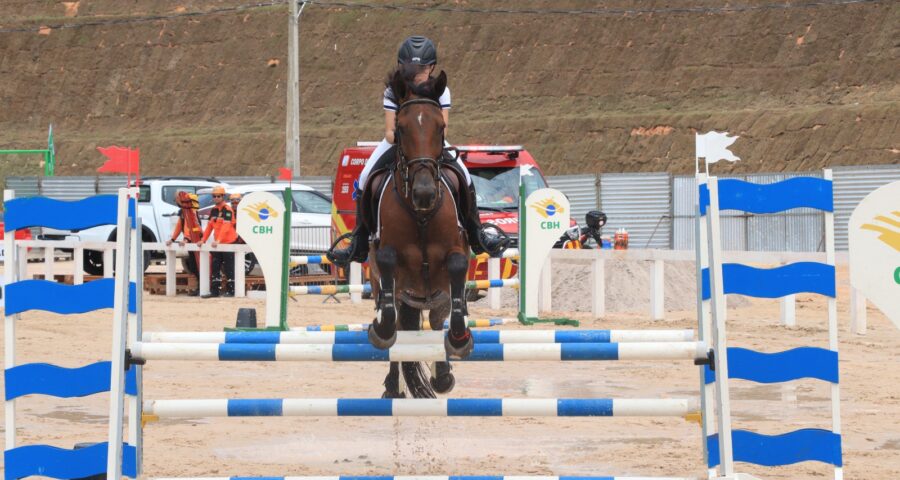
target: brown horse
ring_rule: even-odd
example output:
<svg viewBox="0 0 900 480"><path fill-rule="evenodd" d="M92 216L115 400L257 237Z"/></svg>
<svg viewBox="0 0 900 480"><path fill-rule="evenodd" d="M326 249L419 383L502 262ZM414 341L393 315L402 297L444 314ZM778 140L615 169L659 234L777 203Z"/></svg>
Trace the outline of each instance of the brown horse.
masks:
<svg viewBox="0 0 900 480"><path fill-rule="evenodd" d="M390 85L398 101L395 133L396 157L390 170L375 175L368 190L372 196L380 196L377 219L380 235L371 243L370 280L377 303L377 316L367 332L372 345L380 349L390 348L396 340L398 330L417 330L421 328L422 310L429 310L429 325L432 330L441 330L449 312L449 329L444 338L445 349L450 357L464 358L472 351L473 341L466 320L465 285L469 263L469 247L465 233L459 224L455 198L465 186L455 171L442 164L445 126L438 99L446 86L447 78L444 72L422 84L412 85L398 71L390 78ZM439 392L450 391L453 381L447 362L438 362L431 383ZM404 377L414 396L435 396L427 384L421 385L424 375L421 364L416 367L420 375L409 375L404 364ZM396 378L397 366L395 362L386 380L387 396L400 395L391 378Z"/></svg>

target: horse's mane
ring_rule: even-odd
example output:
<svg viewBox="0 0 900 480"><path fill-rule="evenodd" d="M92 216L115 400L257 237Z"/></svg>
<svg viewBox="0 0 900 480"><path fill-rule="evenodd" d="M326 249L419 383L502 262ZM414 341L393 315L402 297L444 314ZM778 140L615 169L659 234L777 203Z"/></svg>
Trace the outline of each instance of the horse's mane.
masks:
<svg viewBox="0 0 900 480"><path fill-rule="evenodd" d="M405 85L405 90L409 92L416 97L421 98L426 98L438 102L445 90L437 91L437 77L431 76L424 82L417 84L413 82L416 73L399 65L389 73L385 81L385 86L390 87L395 97L400 96L396 87L400 81ZM394 98L395 102L399 103L400 98Z"/></svg>

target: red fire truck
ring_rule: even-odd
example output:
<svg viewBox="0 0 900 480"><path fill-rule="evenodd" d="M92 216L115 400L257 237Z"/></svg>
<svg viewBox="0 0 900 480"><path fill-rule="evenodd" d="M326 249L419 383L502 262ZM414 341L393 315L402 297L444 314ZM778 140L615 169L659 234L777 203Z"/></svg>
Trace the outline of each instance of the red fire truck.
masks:
<svg viewBox="0 0 900 480"><path fill-rule="evenodd" d="M477 192L477 200L482 221L495 224L512 238L511 246L516 247L518 238L518 187L521 174L526 187L526 192L530 192L547 186L541 170L529 152L521 146L472 146L456 146L471 175ZM332 226L335 236L351 231L355 224L355 200L358 188L358 178L376 143L370 142L360 142L357 147L344 149L341 155L333 187L332 216ZM487 262L483 259L474 259L470 271L470 279L487 279ZM504 259L500 262L502 278L513 278L517 273L517 261Z"/></svg>

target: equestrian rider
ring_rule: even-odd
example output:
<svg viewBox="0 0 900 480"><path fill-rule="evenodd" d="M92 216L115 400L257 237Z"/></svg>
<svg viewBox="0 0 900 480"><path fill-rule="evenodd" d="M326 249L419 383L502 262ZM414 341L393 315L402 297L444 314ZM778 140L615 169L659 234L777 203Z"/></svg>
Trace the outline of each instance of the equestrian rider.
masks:
<svg viewBox="0 0 900 480"><path fill-rule="evenodd" d="M395 160L397 150L392 148L395 141L396 116L399 106L391 87L387 86L384 91L383 102L385 117L385 137L378 145L368 159L358 181L360 192L357 198L357 224L351 235L351 243L347 248L330 250L327 255L332 262L343 267L353 261L360 262L366 261L368 256L370 231L365 221L361 191L365 188L370 173L374 170L392 164ZM489 234L481 223L476 200L476 194L469 172L456 153L444 149L444 162L454 162L459 170L464 174L467 185L468 211L462 215L470 246L476 254L487 253L493 256L500 256L510 240L491 224L488 228L493 231ZM413 78L413 83L419 84L428 80L435 69L437 58L436 47L430 39L422 36L410 36L402 43L398 52L398 68ZM450 89L446 88L439 100L445 126L444 135L446 136L451 100ZM450 146L445 140L445 148Z"/></svg>

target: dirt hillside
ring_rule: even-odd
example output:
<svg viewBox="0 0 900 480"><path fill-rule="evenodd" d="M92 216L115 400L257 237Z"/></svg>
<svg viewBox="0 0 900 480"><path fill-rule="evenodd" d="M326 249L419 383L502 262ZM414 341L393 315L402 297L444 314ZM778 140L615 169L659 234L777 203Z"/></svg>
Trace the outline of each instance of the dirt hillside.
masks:
<svg viewBox="0 0 900 480"><path fill-rule="evenodd" d="M694 130L725 129L743 136L734 149L745 161L718 171L801 171L836 165L897 163L900 159L900 45L900 2L884 2L721 13L716 11L549 15L422 12L309 5L301 18L302 174L332 175L337 152L359 139L381 138L380 82L394 61L397 44L408 34L422 33L438 41L441 68L449 72L454 104L449 136L453 142L522 143L534 153L548 174L633 171L692 172ZM141 147L144 174L270 175L283 163L287 37L286 4L191 17L178 15L244 4L241 0L3 0L0 11L0 148L37 147L44 142L48 123L55 125L59 158L58 175L92 174L101 161L94 147L116 143ZM595 1L458 1L406 3L419 6L558 9L598 8ZM603 1L603 8L669 9L683 6L717 7L726 2L707 0ZM38 173L37 158L0 159L0 175ZM35 30L36 27L93 22L101 25ZM759 6L785 3L773 0L744 0L741 5ZM138 19L152 14L170 17L151 21Z"/></svg>

